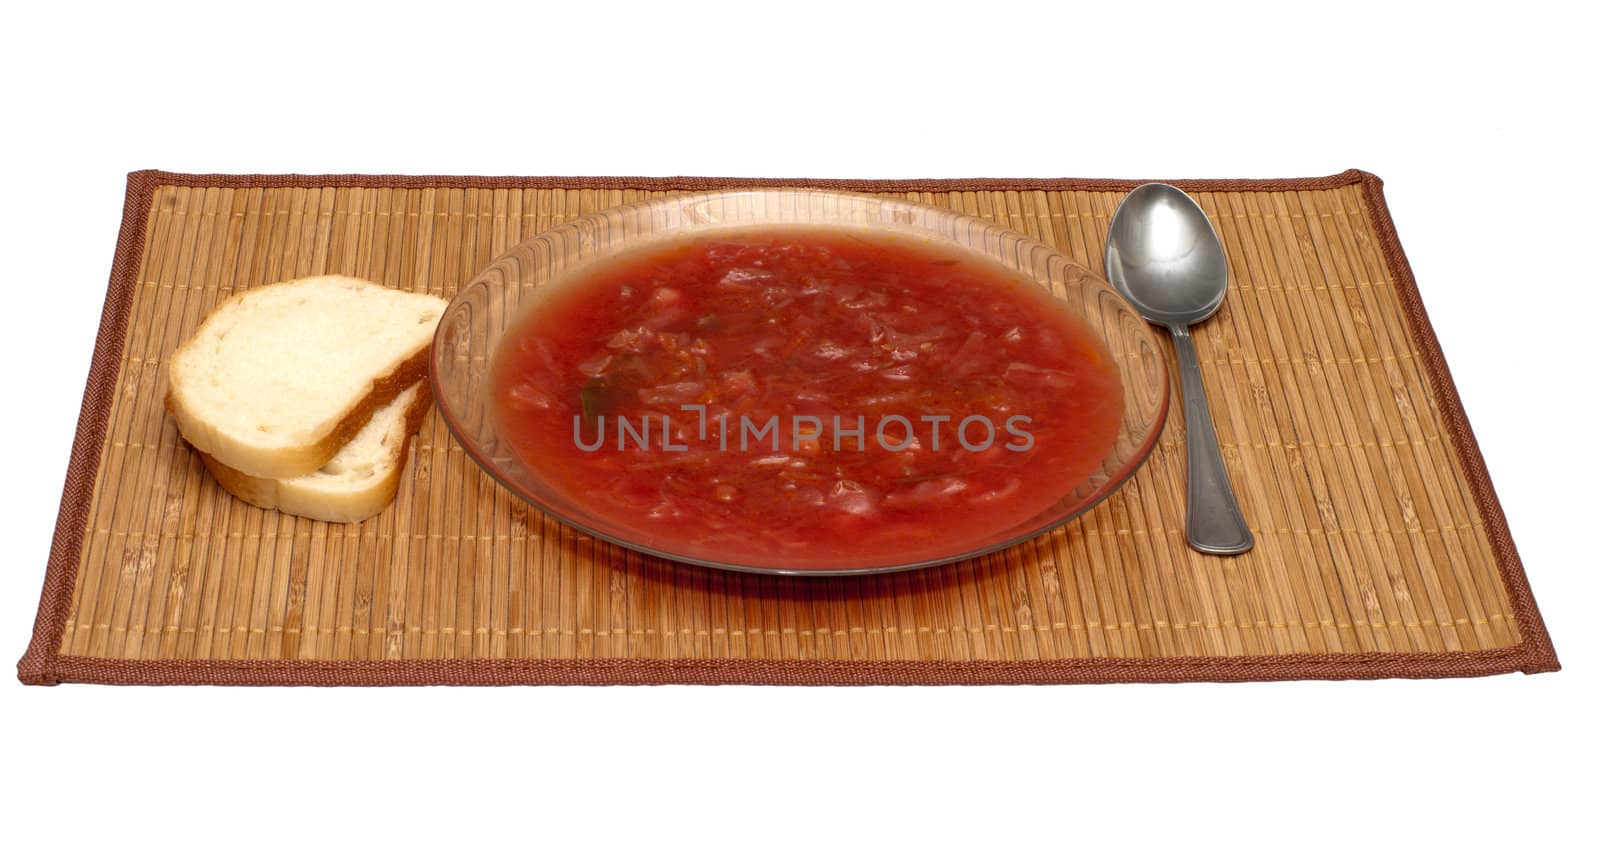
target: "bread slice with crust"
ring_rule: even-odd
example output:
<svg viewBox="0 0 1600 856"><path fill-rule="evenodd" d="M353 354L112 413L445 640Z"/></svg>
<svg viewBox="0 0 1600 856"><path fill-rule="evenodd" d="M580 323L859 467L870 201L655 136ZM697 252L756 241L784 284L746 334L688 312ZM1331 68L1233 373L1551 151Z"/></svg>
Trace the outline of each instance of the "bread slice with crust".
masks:
<svg viewBox="0 0 1600 856"><path fill-rule="evenodd" d="M447 302L435 296L405 292L346 276L318 276L250 289L223 302L170 358L166 404L185 439L216 462L248 476L284 480L313 473L330 461L384 405L426 376L429 346Z"/></svg>
<svg viewBox="0 0 1600 856"><path fill-rule="evenodd" d="M203 453L200 458L219 483L238 498L260 507L337 523L355 522L378 514L394 500L405 464L412 434L417 432L432 400L425 381L414 384L377 411L349 443L317 471L308 475L282 480L246 475Z"/></svg>

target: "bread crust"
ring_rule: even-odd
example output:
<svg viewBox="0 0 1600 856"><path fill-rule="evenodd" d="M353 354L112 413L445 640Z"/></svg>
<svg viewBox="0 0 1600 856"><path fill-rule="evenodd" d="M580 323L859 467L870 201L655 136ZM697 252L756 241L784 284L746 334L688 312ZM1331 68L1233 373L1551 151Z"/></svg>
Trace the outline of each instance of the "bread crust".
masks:
<svg viewBox="0 0 1600 856"><path fill-rule="evenodd" d="M297 489L293 479L276 479L251 476L222 463L203 451L198 452L203 464L221 486L236 497L250 504L294 515L338 523L357 522L377 515L392 503L408 460L414 439L432 403L431 391L425 382L405 415L404 438L398 446L392 468L384 479L359 491L333 498L316 491ZM358 432L364 423L359 423L351 436Z"/></svg>
<svg viewBox="0 0 1600 856"><path fill-rule="evenodd" d="M232 441L196 416L169 375L164 403L166 409L173 417L182 436L200 452L240 473L261 478L285 479L313 473L325 464L355 436L376 411L389 403L403 391L427 377L431 347L425 347L401 363L389 374L374 380L368 392L337 424L331 432L315 443L304 447L276 451L271 455L262 455L258 451Z"/></svg>

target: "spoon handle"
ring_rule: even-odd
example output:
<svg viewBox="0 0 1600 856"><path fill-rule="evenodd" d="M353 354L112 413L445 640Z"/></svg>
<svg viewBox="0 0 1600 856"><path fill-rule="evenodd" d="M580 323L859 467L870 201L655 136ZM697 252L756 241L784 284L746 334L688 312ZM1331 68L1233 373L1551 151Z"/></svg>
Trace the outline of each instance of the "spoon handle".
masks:
<svg viewBox="0 0 1600 856"><path fill-rule="evenodd" d="M1211 417L1193 342L1187 327L1175 324L1171 329L1180 371L1187 439L1188 476L1186 535L1191 547L1201 552L1220 555L1232 555L1247 552L1253 547L1253 536L1243 517L1226 471Z"/></svg>

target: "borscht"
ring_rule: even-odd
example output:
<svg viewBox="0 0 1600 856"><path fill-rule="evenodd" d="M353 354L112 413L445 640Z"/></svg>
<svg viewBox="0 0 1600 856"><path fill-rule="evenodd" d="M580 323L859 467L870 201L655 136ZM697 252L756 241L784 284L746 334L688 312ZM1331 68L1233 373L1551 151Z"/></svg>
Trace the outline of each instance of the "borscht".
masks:
<svg viewBox="0 0 1600 856"><path fill-rule="evenodd" d="M615 535L652 550L724 564L803 568L893 566L981 549L996 534L1034 518L1091 477L1113 448L1123 409L1120 373L1098 335L1042 288L994 262L955 246L864 229L764 226L683 237L589 264L536 296L532 310L509 326L490 365L491 416L516 457L554 492Z"/></svg>

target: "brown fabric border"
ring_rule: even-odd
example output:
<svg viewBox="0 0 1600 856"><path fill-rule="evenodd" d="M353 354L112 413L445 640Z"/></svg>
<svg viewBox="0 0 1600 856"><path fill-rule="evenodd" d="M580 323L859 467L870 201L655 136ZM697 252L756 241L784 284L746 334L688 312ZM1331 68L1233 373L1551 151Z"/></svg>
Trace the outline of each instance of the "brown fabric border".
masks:
<svg viewBox="0 0 1600 856"><path fill-rule="evenodd" d="M561 176L433 176L361 174L190 174L148 170L130 174L130 181L143 176L155 186L216 187L386 187L406 189L439 188L538 189L567 188L605 190L693 191L753 187L804 187L857 192L927 192L1021 190L1127 191L1147 180L1063 178L867 179L673 176L667 177L629 176L571 177ZM1252 191L1327 190L1358 183L1368 174L1354 168L1330 176L1278 179L1182 179L1164 180L1190 191Z"/></svg>
<svg viewBox="0 0 1600 856"><path fill-rule="evenodd" d="M71 452L39 606L30 643L18 666L19 678L25 683L57 684L55 672L71 599L95 483L98 476L100 453L111 414L124 340L145 240L146 225L158 182L154 172L146 171L129 174L123 214L111 270L108 289L87 378L84 398Z"/></svg>
<svg viewBox="0 0 1600 856"><path fill-rule="evenodd" d="M1279 680L1468 677L1513 672L1522 667L1521 646L1489 651L1430 654L1324 655L1288 655L1264 657L1122 658L1088 658L1033 662L937 662L915 661L879 662L688 659L660 660L488 660L454 659L398 661L209 661L193 660L137 661L71 657L61 659L54 674L57 681L137 685L190 684L221 685L303 685L307 686L713 684L814 685L942 685L1227 682Z"/></svg>
<svg viewBox="0 0 1600 856"><path fill-rule="evenodd" d="M1214 192L1324 190L1358 184L1447 429L1458 450L1524 641L1511 647L1474 652L1167 658L1100 658L1026 662L879 662L747 660L422 660L357 662L186 660L145 661L59 656L110 408L149 213L157 186L252 187L431 187L701 190L753 186L800 186L866 192L944 192L958 190L1063 190L1126 191L1140 180L991 178L884 180L698 177L579 177L183 174L149 170L130 173L121 226L32 638L17 670L24 684L53 685L64 681L113 684L315 685L724 684L864 685L869 684L1023 684L1467 677L1520 671L1531 674L1560 668L1480 451L1406 259L1376 175L1353 169L1329 176L1293 179L1208 179L1171 181L1185 190Z"/></svg>
<svg viewBox="0 0 1600 856"><path fill-rule="evenodd" d="M1464 473L1478 506L1502 579L1513 607L1528 656L1528 673L1560 669L1550 636L1538 609L1500 503L1440 345L1425 308L1410 263L1403 250L1383 193L1383 180L1375 174L1360 171L1364 199L1409 326L1420 351L1446 429L1461 456Z"/></svg>

